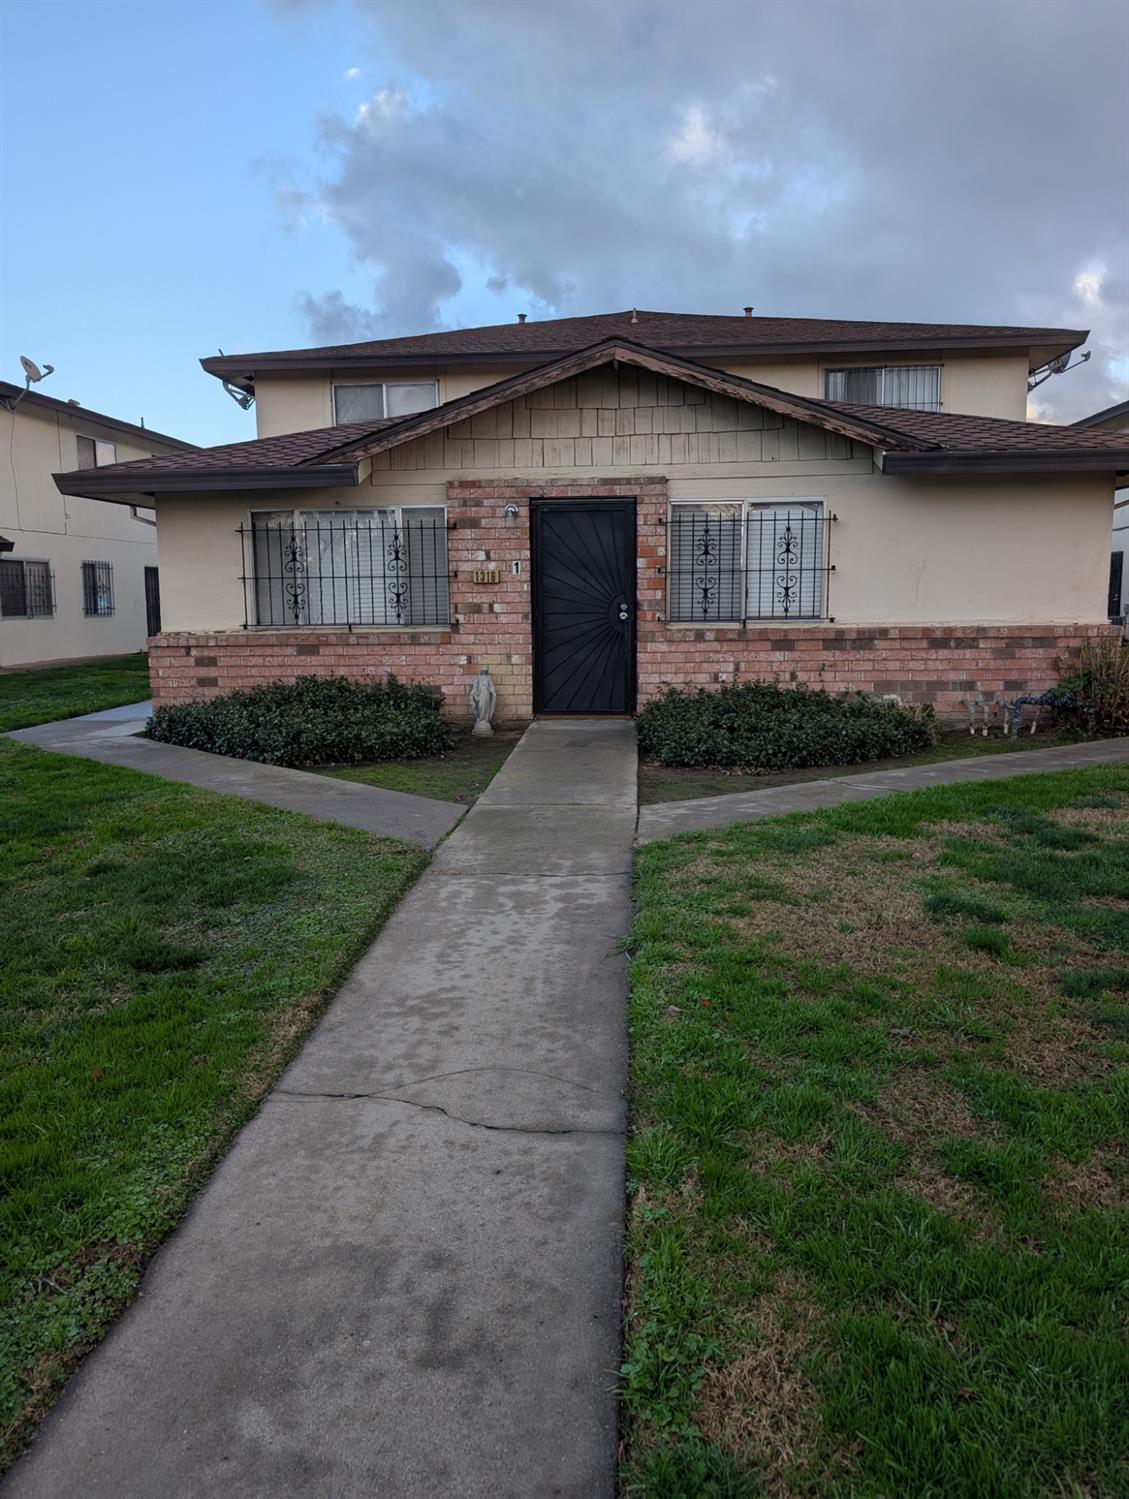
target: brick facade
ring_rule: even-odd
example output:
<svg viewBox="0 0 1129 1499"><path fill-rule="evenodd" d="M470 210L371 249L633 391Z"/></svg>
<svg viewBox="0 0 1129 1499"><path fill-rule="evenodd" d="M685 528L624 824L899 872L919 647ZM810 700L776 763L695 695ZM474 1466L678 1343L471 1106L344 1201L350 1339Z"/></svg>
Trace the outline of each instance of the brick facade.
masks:
<svg viewBox="0 0 1129 1499"><path fill-rule="evenodd" d="M520 721L532 715L529 506L532 499L632 497L637 505L637 637L639 702L651 697L666 683L712 685L734 679L771 679L847 691L897 695L906 704L931 703L946 721L964 717L962 702L980 692L988 700L1044 690L1057 679L1056 661L1075 659L1085 638L1118 636L1116 625L787 625L783 622L740 627L671 625L666 623L665 532L667 489L666 479L648 477L546 485L488 480L453 480L448 485L448 541L452 627L406 630L320 628L164 634L149 642L153 695L158 705L205 698L272 680L290 680L299 675L397 676L437 686L452 713L463 717L474 674L488 665L498 690L498 720ZM473 572L482 567L499 571L499 584L474 584ZM517 515L506 518L506 506L517 506Z"/></svg>

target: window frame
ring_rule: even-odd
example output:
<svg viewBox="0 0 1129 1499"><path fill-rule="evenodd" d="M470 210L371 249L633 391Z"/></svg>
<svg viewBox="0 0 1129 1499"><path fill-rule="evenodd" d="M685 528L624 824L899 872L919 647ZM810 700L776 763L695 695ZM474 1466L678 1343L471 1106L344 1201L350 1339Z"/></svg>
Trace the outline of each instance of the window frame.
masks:
<svg viewBox="0 0 1129 1499"><path fill-rule="evenodd" d="M379 388L381 392L381 413L379 417L365 418L373 420L388 419L388 397L387 393L389 386L402 386L406 385L431 386L434 392L433 406L421 408L421 410L435 409L439 404L439 382L436 378L432 380L425 379L406 381L375 381L353 380L334 381L331 385L331 404L332 426L341 425L337 410L337 393L339 389ZM397 420L406 419L406 416L392 419Z"/></svg>
<svg viewBox="0 0 1129 1499"><path fill-rule="evenodd" d="M113 563L103 559L83 559L80 566L83 595L83 613L85 618L104 618L114 616L115 610L113 575ZM104 581L105 588L104 601L100 582ZM101 581L99 569L105 569ZM92 569L88 583L87 569ZM92 600L95 607L89 607Z"/></svg>
<svg viewBox="0 0 1129 1499"><path fill-rule="evenodd" d="M930 364L895 364L825 367L823 373L824 400L842 401L846 404L874 405L886 410L904 410L940 412L943 406L942 395L943 363ZM885 378L890 372L903 373L911 371L918 373L936 372L936 401L923 405L910 405L888 402L885 398ZM831 376L860 374L874 372L880 376L879 400L868 402L849 402L841 397L832 397L828 393Z"/></svg>
<svg viewBox="0 0 1129 1499"><path fill-rule="evenodd" d="M452 627L448 505L444 500L413 505L385 504L316 507L256 506L247 510L247 524L240 527L244 549L244 583L246 628L256 630L303 629L325 629L391 631L446 630ZM442 519L443 542L446 591L446 615L444 620L418 623L406 621L338 622L315 622L308 620L259 623L258 584L254 535L256 517L290 515L294 529L302 525L301 516L340 516L343 510L393 514L395 532L403 533L403 515L415 512L437 512Z"/></svg>
<svg viewBox="0 0 1129 1499"><path fill-rule="evenodd" d="M76 432L76 445L78 457L77 469L84 471L109 466L117 462L117 441L92 436L88 433ZM83 461L83 443L91 444L90 455L93 461L88 463ZM110 456L101 460L99 458L99 448L110 450Z"/></svg>
<svg viewBox="0 0 1129 1499"><path fill-rule="evenodd" d="M56 603L53 572L50 559L39 557L14 557L5 554L0 560L0 564L7 566L19 566L23 573L23 589L24 609L20 612L5 612L0 599L0 619L26 619L53 618L56 612ZM27 570L29 566L43 569L46 582L46 595L48 603L46 608L28 608L31 593L27 579Z"/></svg>
<svg viewBox="0 0 1129 1499"><path fill-rule="evenodd" d="M815 625L834 621L829 609L829 579L833 566L830 560L830 529L835 518L825 494L763 497L682 497L668 500L666 523L666 622L675 626L744 628L750 625ZM749 526L748 521L751 512L777 507L806 506L818 507L820 525L819 540L821 554L816 571L820 577L820 613L753 615L748 614L749 584L748 555ZM674 516L680 507L733 506L740 509L740 553L739 557L740 597L744 610L740 617L695 618L674 617L675 570L672 564L672 544Z"/></svg>

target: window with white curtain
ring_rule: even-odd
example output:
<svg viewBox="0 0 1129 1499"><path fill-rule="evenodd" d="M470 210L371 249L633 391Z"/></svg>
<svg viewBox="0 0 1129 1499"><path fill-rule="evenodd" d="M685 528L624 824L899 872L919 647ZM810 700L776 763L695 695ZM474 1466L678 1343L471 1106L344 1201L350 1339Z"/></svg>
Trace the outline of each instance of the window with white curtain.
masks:
<svg viewBox="0 0 1129 1499"><path fill-rule="evenodd" d="M940 411L940 366L888 366L829 370L825 374L825 394L827 399L850 403L929 411Z"/></svg>
<svg viewBox="0 0 1129 1499"><path fill-rule="evenodd" d="M823 499L799 498L761 501L675 502L671 507L668 531L668 616L672 621L741 623L750 620L817 619L825 617L828 558L825 509Z"/></svg>
<svg viewBox="0 0 1129 1499"><path fill-rule="evenodd" d="M336 384L333 388L334 422L338 424L376 419L402 417L435 407L438 403L438 388L435 380L420 382L386 382L355 384Z"/></svg>
<svg viewBox="0 0 1129 1499"><path fill-rule="evenodd" d="M292 627L327 625L416 625L449 623L449 601L445 512L441 507L375 508L257 512L252 515L251 538L252 568L249 583L255 624Z"/></svg>

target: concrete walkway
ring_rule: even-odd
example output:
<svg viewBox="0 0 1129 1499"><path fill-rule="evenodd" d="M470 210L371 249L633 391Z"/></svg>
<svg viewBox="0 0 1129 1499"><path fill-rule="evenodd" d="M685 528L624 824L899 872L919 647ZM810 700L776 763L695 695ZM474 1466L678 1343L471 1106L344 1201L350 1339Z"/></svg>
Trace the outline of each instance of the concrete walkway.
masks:
<svg viewBox="0 0 1129 1499"><path fill-rule="evenodd" d="M754 821L940 785L1000 779L1014 776L1129 761L1129 737L1081 744L982 756L877 772L865 772L730 795L659 803L640 809L637 840L644 844L687 832L726 827L739 822Z"/></svg>
<svg viewBox="0 0 1129 1499"><path fill-rule="evenodd" d="M617 946L628 928L637 770L631 723L577 720L534 724L351 976L312 1036L145 1275L140 1297L75 1378L6 1488L12 1499L264 1499L282 1495L342 1499L611 1499L615 1459L624 1119L626 968Z"/></svg>
<svg viewBox="0 0 1129 1499"><path fill-rule="evenodd" d="M172 781L193 785L385 836L410 840L430 849L456 825L467 807L299 770L261 764L163 744L140 737L152 708L147 701L15 731L8 736L18 742L134 769Z"/></svg>

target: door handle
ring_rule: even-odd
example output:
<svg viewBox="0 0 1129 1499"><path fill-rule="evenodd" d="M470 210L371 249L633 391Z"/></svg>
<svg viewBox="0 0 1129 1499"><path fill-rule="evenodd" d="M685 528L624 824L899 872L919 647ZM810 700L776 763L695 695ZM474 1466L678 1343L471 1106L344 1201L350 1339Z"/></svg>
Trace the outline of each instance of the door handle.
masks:
<svg viewBox="0 0 1129 1499"><path fill-rule="evenodd" d="M627 622L629 618L629 610L626 603L621 602L618 606L618 617L621 622Z"/></svg>

